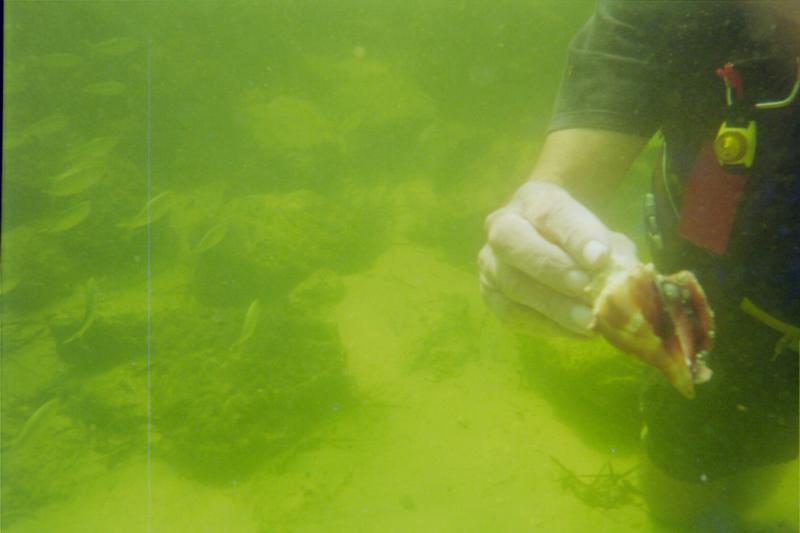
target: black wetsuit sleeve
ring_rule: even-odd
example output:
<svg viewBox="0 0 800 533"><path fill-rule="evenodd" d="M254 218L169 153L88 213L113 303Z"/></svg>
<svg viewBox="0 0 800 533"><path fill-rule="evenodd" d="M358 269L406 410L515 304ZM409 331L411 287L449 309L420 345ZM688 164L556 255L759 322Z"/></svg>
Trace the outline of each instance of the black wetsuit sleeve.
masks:
<svg viewBox="0 0 800 533"><path fill-rule="evenodd" d="M550 126L550 131L572 128L605 129L649 137L660 127L663 113L663 99L667 92L668 76L665 61L669 33L664 24L674 22L680 11L674 7L684 2L642 2L626 0L608 1L600 0L594 15L571 41L567 63Z"/></svg>

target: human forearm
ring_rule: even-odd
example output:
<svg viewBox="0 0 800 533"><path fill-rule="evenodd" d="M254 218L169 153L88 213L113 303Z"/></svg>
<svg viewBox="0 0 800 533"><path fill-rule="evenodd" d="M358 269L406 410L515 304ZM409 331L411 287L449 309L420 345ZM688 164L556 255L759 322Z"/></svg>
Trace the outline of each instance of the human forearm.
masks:
<svg viewBox="0 0 800 533"><path fill-rule="evenodd" d="M604 200L607 195L616 188L632 163L647 142L646 138L634 135L605 130L575 128L556 131L548 135L536 165L531 175L531 180L552 182L562 186L578 199L590 205Z"/></svg>

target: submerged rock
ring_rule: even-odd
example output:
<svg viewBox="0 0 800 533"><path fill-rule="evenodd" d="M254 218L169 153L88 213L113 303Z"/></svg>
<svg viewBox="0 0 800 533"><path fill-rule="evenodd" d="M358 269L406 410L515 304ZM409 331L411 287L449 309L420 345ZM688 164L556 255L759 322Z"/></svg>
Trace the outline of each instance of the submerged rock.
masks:
<svg viewBox="0 0 800 533"><path fill-rule="evenodd" d="M228 229L224 240L198 257L195 272L196 286L199 296L206 301L222 304L243 304L252 301L253 294L262 294L272 299L286 295L295 285L320 268L341 272L350 271L364 264L374 256L384 243L387 221L368 203L359 204L350 198L340 200L306 190L291 193L243 196L233 199L221 209L221 216Z"/></svg>
<svg viewBox="0 0 800 533"><path fill-rule="evenodd" d="M293 454L299 442L306 439L318 429L319 425L350 401L349 387L344 368L344 352L334 329L320 321L299 316L284 308L273 305L261 311L261 316L247 342L231 346L241 324L240 313L218 311L214 314L185 313L171 318L171 328L161 334L160 356L165 362L153 376L154 422L160 438L157 454L196 478L219 483L245 476L261 463Z"/></svg>

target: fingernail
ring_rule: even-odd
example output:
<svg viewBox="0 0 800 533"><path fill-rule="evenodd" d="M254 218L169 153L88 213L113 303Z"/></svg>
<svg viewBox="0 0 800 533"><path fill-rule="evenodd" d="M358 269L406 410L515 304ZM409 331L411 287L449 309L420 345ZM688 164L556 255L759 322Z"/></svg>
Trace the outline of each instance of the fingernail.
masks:
<svg viewBox="0 0 800 533"><path fill-rule="evenodd" d="M592 266L604 255L608 252L608 247L600 241L592 240L586 244L583 250L583 255L584 259L588 265Z"/></svg>
<svg viewBox="0 0 800 533"><path fill-rule="evenodd" d="M583 291L589 283L590 279L587 273L581 270L571 270L566 274L565 281L566 286L572 291L578 293Z"/></svg>
<svg viewBox="0 0 800 533"><path fill-rule="evenodd" d="M589 307L581 305L575 305L570 312L570 317L574 323L580 328L587 330L588 329L593 317L592 311Z"/></svg>

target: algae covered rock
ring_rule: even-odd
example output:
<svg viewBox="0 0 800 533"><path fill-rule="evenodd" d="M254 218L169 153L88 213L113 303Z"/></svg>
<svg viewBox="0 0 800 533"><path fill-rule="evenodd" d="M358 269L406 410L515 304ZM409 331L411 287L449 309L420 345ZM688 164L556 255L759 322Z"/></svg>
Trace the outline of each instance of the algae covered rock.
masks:
<svg viewBox="0 0 800 533"><path fill-rule="evenodd" d="M250 90L245 97L245 112L254 136L264 148L272 151L301 150L314 149L322 146L336 143L336 132L333 124L312 101L300 98L285 96L277 96L268 100L259 93Z"/></svg>
<svg viewBox="0 0 800 533"><path fill-rule="evenodd" d="M160 356L162 362L153 376L153 401L155 426L159 436L158 455L195 477L210 481L221 482L245 476L260 463L292 454L299 442L315 432L323 421L337 412L351 398L344 370L344 352L333 327L322 322L293 314L288 309L262 302L259 316L254 318L242 309L233 314L222 311L202 316L186 314L172 318L172 328L162 333ZM233 316L239 319L231 326L229 319Z"/></svg>
<svg viewBox="0 0 800 533"><path fill-rule="evenodd" d="M90 450L110 461L118 461L146 448L148 402L151 419L153 454L192 476L209 481L223 481L246 475L260 463L291 455L300 442L311 437L329 417L351 401L350 388L344 369L344 353L334 326L315 313L341 296L341 283L335 273L322 270L300 285L291 303L266 298L239 305L206 305L196 300L184 274L164 272L153 281L148 345L148 315L141 303L141 286L118 289L101 280L99 292L79 291L71 302L65 303L51 327L60 359L67 363L68 373L56 388L63 404L80 428L91 428ZM79 318L86 308L93 308L94 318L84 330ZM96 298L92 307L85 304L92 293Z"/></svg>
<svg viewBox="0 0 800 533"><path fill-rule="evenodd" d="M27 311L38 309L68 294L79 277L77 266L68 253L60 239L55 236L42 234L32 227L24 226L2 233L2 292L2 302L6 310Z"/></svg>
<svg viewBox="0 0 800 533"><path fill-rule="evenodd" d="M41 398L38 405L27 412L27 422L18 429L12 440L3 442L3 474L2 493L4 529L17 520L41 506L71 497L82 485L96 477L106 469L100 455L92 447L92 430L74 419L74 411L60 398Z"/></svg>
<svg viewBox="0 0 800 533"><path fill-rule="evenodd" d="M265 172L255 181L267 190L283 190L301 187L328 188L331 184L331 178L336 176L341 166L341 140L337 126L317 104L311 100L294 96L279 95L274 96L257 89L248 89L242 97L238 111L239 122L245 134L251 138L257 148L253 161L254 166L263 167Z"/></svg>
<svg viewBox="0 0 800 533"><path fill-rule="evenodd" d="M289 303L293 309L305 316L321 316L344 297L346 291L344 283L340 276L332 270L323 268L314 272L307 278L294 287L289 295Z"/></svg>
<svg viewBox="0 0 800 533"><path fill-rule="evenodd" d="M323 83L330 88L326 102L336 117L344 151L349 157L348 162L358 169L367 168L374 170L392 168L408 168L413 159L407 156L417 147L419 134L434 120L438 113L435 102L409 72L388 61L381 61L368 57L355 57L342 62L322 57L311 61L318 74L323 78Z"/></svg>
<svg viewBox="0 0 800 533"><path fill-rule="evenodd" d="M358 124L367 130L395 128L410 124L419 124L431 120L436 114L435 102L421 87L409 73L398 68L390 63L366 57L354 57L344 61L332 61L328 58L319 58L310 61L319 74L333 89L331 105L346 117L354 117Z"/></svg>
<svg viewBox="0 0 800 533"><path fill-rule="evenodd" d="M252 294L264 294L272 298L285 295L299 282L318 269L323 268L339 272L351 271L363 265L373 257L383 244L386 221L372 215L372 207L347 204L347 199L326 196L307 190L281 194L253 195L234 198L222 208L222 218L228 229L224 241L198 259L195 272L198 295L202 298L219 303L241 303L251 300Z"/></svg>

